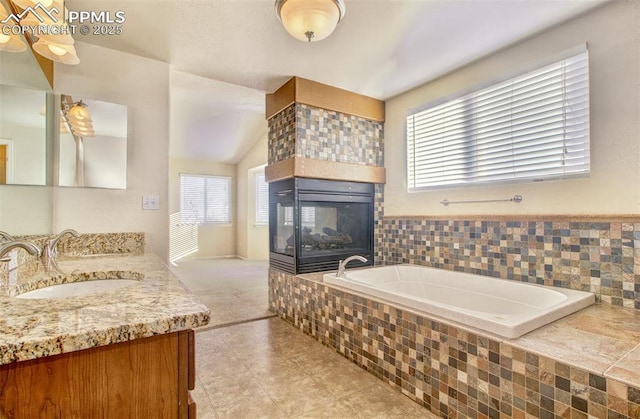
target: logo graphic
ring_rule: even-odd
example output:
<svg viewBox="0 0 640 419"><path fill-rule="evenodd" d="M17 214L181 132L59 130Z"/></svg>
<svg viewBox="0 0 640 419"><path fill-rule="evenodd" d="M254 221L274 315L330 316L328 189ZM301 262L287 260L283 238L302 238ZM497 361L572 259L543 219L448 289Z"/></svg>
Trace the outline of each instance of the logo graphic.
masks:
<svg viewBox="0 0 640 419"><path fill-rule="evenodd" d="M30 14L34 16L40 23L44 23L47 17L50 22L57 23L56 15L59 15L59 10L55 7L48 9L40 3L38 3L33 7L29 6L20 13L18 14L11 14L1 21L0 23L5 24L12 20L17 24L26 16ZM47 16L44 18L37 12L39 11Z"/></svg>
<svg viewBox="0 0 640 419"><path fill-rule="evenodd" d="M28 33L38 38L47 35L75 35L77 31L81 35L119 35L123 33L123 24L126 20L125 10L107 11L68 10L65 8L61 11L54 6L49 8L39 2L26 8L19 13L12 13L0 21L1 35L18 35Z"/></svg>

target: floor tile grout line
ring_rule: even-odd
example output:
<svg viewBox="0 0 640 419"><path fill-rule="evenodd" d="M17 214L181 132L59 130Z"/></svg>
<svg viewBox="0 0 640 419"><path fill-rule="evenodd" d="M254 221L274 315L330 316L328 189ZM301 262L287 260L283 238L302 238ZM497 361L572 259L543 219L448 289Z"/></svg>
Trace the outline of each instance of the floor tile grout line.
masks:
<svg viewBox="0 0 640 419"><path fill-rule="evenodd" d="M217 325L207 326L200 327L195 329L196 332L201 332L218 329L230 327L243 324L264 320L272 318L277 316L275 313L270 315L264 316L243 320L235 321Z"/></svg>

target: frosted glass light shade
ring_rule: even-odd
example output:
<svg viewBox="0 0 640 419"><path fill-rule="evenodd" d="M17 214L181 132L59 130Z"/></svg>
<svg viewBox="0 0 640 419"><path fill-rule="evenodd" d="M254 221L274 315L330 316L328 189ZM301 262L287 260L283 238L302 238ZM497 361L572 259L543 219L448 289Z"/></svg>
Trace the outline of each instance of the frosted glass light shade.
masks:
<svg viewBox="0 0 640 419"><path fill-rule="evenodd" d="M26 44L20 39L18 35L5 35L0 33L0 51L11 52L21 52L26 50Z"/></svg>
<svg viewBox="0 0 640 419"><path fill-rule="evenodd" d="M276 0L276 12L287 32L295 38L302 41L309 42L315 42L326 38L334 31L337 25L344 15L346 10L343 0Z"/></svg>
<svg viewBox="0 0 640 419"><path fill-rule="evenodd" d="M79 121L90 121L90 115L88 110L84 104L80 102L69 109L68 113L68 117L72 118Z"/></svg>
<svg viewBox="0 0 640 419"><path fill-rule="evenodd" d="M92 126L92 122L90 118L79 120L69 115L67 118L72 126L81 127L88 127Z"/></svg>
<svg viewBox="0 0 640 419"><path fill-rule="evenodd" d="M59 0L35 0L37 1L29 0L11 0L12 2L23 10L29 7L34 8L37 4L41 4L43 6L48 9L55 7L60 11L63 7L63 2Z"/></svg>
<svg viewBox="0 0 640 419"><path fill-rule="evenodd" d="M74 45L65 45L47 41L42 38L32 45L34 51L48 59L65 64L72 65L78 64L80 61L78 57Z"/></svg>
<svg viewBox="0 0 640 419"><path fill-rule="evenodd" d="M20 26L32 28L40 26L43 29L36 34L38 39L43 39L48 42L64 45L73 45L75 41L71 35L71 29L67 23L56 23L46 18L41 22L31 15L29 15L20 21ZM55 27L60 33L47 33L47 27Z"/></svg>
<svg viewBox="0 0 640 419"><path fill-rule="evenodd" d="M4 31L0 31L0 51L11 52L21 52L26 50L26 43L21 39L19 35L9 34L4 34ZM5 19L8 15L7 11L0 2L0 20ZM0 25L0 27L7 25L8 26L14 26L10 23Z"/></svg>

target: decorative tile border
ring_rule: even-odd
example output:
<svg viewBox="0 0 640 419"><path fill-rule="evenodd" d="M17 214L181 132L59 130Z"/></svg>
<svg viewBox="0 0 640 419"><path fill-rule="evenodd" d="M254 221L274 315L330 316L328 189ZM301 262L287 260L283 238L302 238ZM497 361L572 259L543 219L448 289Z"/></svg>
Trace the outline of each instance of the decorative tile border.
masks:
<svg viewBox="0 0 640 419"><path fill-rule="evenodd" d="M444 418L524 418L529 417L552 418L592 418L609 419L640 418L640 389L534 353L414 313L271 268L269 272L269 305L280 317L398 389L404 394Z"/></svg>
<svg viewBox="0 0 640 419"><path fill-rule="evenodd" d="M467 272L500 278L594 292L605 302L618 306L640 309L640 247L635 247L640 241L640 223L617 221L606 222L554 221L521 221L510 219L486 221L482 220L436 220L418 217L385 217L382 222L382 236L377 236L377 242L382 248L382 264L409 263Z"/></svg>

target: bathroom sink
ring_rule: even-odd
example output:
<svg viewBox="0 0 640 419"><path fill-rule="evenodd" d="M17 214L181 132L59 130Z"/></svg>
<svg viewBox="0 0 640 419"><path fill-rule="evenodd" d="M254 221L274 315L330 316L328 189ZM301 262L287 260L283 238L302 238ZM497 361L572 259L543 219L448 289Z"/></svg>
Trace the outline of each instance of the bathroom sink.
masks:
<svg viewBox="0 0 640 419"><path fill-rule="evenodd" d="M102 279L98 280L83 281L54 285L27 292L16 296L15 298L28 299L45 299L78 296L93 294L126 288L140 282L138 280L124 279Z"/></svg>

